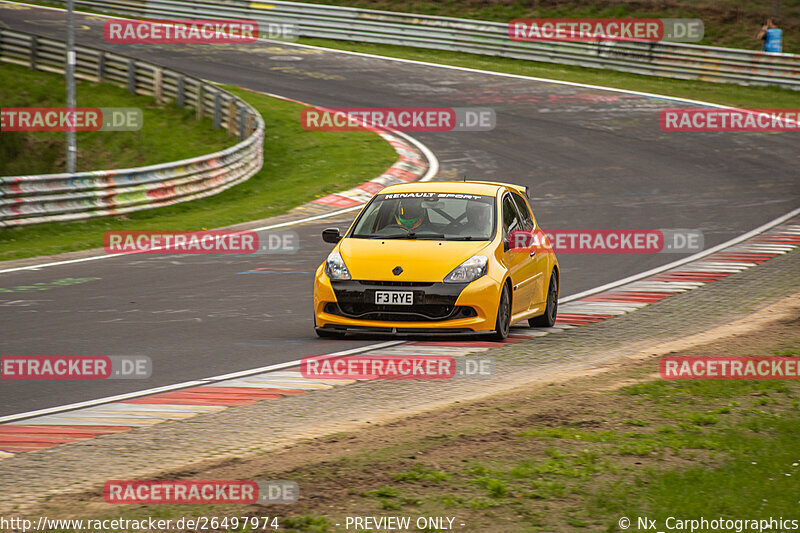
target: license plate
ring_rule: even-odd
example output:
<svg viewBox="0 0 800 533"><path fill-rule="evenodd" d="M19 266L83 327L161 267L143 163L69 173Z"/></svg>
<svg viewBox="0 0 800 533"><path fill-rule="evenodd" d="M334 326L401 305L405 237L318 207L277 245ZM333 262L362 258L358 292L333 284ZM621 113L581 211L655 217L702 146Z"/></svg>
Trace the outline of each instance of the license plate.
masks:
<svg viewBox="0 0 800 533"><path fill-rule="evenodd" d="M409 291L375 291L375 303L379 305L413 305L413 292Z"/></svg>

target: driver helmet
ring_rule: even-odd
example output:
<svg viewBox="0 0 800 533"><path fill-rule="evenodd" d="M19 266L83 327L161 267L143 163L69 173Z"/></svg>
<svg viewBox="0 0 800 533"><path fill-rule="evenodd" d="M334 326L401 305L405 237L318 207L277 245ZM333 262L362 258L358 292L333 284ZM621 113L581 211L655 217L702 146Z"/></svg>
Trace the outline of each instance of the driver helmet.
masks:
<svg viewBox="0 0 800 533"><path fill-rule="evenodd" d="M424 211L420 199L416 198L403 198L400 202L396 218L397 223L408 229L414 229L420 225L423 219Z"/></svg>

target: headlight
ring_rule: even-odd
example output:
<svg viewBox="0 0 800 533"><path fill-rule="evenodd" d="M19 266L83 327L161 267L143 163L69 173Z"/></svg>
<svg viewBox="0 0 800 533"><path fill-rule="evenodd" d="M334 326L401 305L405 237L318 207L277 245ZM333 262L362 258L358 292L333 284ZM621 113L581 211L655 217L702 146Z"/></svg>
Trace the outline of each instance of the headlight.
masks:
<svg viewBox="0 0 800 533"><path fill-rule="evenodd" d="M474 255L457 267L446 276L443 281L446 283L469 283L487 274L488 267L488 261L487 257L480 255Z"/></svg>
<svg viewBox="0 0 800 533"><path fill-rule="evenodd" d="M325 272L331 280L350 280L351 276L339 252L334 250L327 258L325 266Z"/></svg>

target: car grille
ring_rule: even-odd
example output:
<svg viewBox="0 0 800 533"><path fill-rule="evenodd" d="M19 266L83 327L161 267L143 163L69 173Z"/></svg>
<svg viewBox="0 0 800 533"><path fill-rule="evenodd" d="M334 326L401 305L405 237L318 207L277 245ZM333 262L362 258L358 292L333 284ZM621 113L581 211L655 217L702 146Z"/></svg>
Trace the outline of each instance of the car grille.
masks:
<svg viewBox="0 0 800 533"><path fill-rule="evenodd" d="M325 312L336 315L365 320L386 321L431 321L448 320L476 316L476 311L472 307L435 304L424 304L414 305L412 310L400 310L395 306L380 305L369 303L341 302L337 303L328 303L325 308Z"/></svg>
<svg viewBox="0 0 800 533"><path fill-rule="evenodd" d="M467 284L455 284L397 281L333 281L332 285L337 301L326 304L325 311L336 315L365 320L388 321L437 321L476 316L475 310L469 307L456 306L456 302L461 292ZM375 292L391 288L397 289L401 287L413 293L413 305L380 305L375 303Z"/></svg>
<svg viewBox="0 0 800 533"><path fill-rule="evenodd" d="M364 281L358 281L358 283L362 285L379 286L407 287L429 287L435 284L431 282L417 282L395 281Z"/></svg>

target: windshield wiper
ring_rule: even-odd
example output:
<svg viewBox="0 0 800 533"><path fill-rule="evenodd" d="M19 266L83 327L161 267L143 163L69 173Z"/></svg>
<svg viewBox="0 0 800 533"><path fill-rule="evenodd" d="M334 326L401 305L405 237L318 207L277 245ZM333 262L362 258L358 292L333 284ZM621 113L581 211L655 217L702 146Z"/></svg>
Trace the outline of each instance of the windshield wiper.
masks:
<svg viewBox="0 0 800 533"><path fill-rule="evenodd" d="M381 238L388 239L426 239L430 238L435 239L444 239L446 235L438 233L426 233L418 234L415 232L410 232L406 234L392 235L383 237Z"/></svg>
<svg viewBox="0 0 800 533"><path fill-rule="evenodd" d="M428 238L437 239L444 239L446 235L439 233L428 233L418 234L415 232L409 232L407 236L410 239L424 239Z"/></svg>

